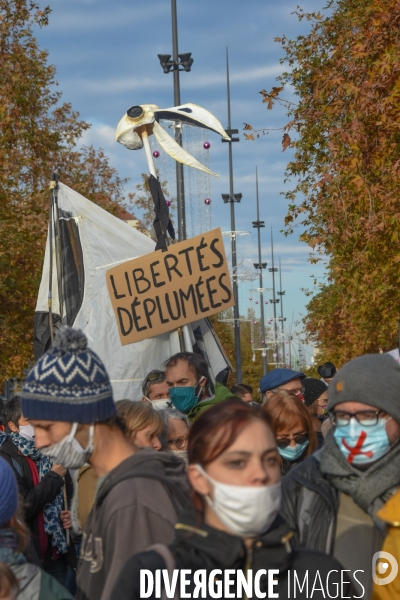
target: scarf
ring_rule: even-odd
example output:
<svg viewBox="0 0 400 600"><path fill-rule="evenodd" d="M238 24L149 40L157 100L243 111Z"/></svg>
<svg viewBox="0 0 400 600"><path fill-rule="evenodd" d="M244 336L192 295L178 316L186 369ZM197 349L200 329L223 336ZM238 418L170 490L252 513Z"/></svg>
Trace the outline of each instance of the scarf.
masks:
<svg viewBox="0 0 400 600"><path fill-rule="evenodd" d="M332 485L340 491L352 497L355 503L371 517L374 523L382 534L386 535L386 525L375 514L392 495L400 485L400 474L399 470L400 456L400 443L395 444L389 452L364 470L358 469L349 464L340 450L333 436L333 430L330 430L326 436L324 445L321 451L321 472Z"/></svg>
<svg viewBox="0 0 400 600"><path fill-rule="evenodd" d="M0 446L5 442L8 437L8 433L7 433L4 431L0 431Z"/></svg>
<svg viewBox="0 0 400 600"><path fill-rule="evenodd" d="M60 519L60 513L63 509L63 492L60 490L52 501L45 505L43 510L44 524L44 528L47 535L51 536L52 540L52 546L56 548L59 553L63 554L67 553L67 547L65 534ZM35 445L33 441L25 438L17 433L10 433L13 442L23 456L30 457L35 463L38 470L40 481L50 471L53 463L49 458L42 455Z"/></svg>
<svg viewBox="0 0 400 600"><path fill-rule="evenodd" d="M25 556L17 550L18 540L17 534L13 529L9 528L0 528L0 561L4 563L8 566L25 564L26 560Z"/></svg>

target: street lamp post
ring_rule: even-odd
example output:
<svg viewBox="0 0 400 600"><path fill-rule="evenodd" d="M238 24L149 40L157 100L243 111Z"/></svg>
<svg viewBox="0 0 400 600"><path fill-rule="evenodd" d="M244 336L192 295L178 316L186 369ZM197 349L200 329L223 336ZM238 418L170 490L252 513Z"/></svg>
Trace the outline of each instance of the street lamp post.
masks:
<svg viewBox="0 0 400 600"><path fill-rule="evenodd" d="M261 234L260 229L265 227L265 222L260 220L259 207L258 171L256 166L256 194L257 216L257 221L252 222L253 228L257 228L258 238L258 263L254 264L255 269L259 271L260 306L261 314L261 335L262 363L263 375L265 375L267 371L267 359L266 355L265 334L264 306L263 293L263 275L262 270L267 267L267 263L262 263L261 252Z"/></svg>
<svg viewBox="0 0 400 600"><path fill-rule="evenodd" d="M228 123L226 131L230 138L229 141L222 138L222 142L229 143L229 167L230 189L229 194L222 194L224 203L230 203L231 229L232 278L233 280L233 291L235 303L234 310L234 327L235 349L236 375L236 382L242 383L242 362L241 351L240 328L240 321L238 287L237 266L236 241L235 228L235 202L240 202L242 197L240 193L234 194L232 143L239 142L239 138L232 137L233 134L237 134L239 130L231 128L230 84L229 77L229 69L228 48L226 48L227 95Z"/></svg>
<svg viewBox="0 0 400 600"><path fill-rule="evenodd" d="M178 54L178 36L177 15L176 0L171 0L172 28L172 60L170 55L165 55L159 54L158 57L161 65L165 73L173 72L174 91L174 106L178 106L181 104L180 91L180 79L179 72L184 71L189 72L193 63L193 58L191 58L191 53ZM179 241L186 240L186 223L185 208L184 185L184 177L183 164L176 162L177 209L178 227L178 235ZM182 123L175 123L174 129L176 142L182 147Z"/></svg>
<svg viewBox="0 0 400 600"><path fill-rule="evenodd" d="M273 288L273 299L269 300L273 303L274 319L274 345L275 359L276 367L278 364L278 354L277 331L277 324L276 309L276 305L279 301L279 299L276 299L275 288L275 272L279 271L274 266L274 258L273 239L272 226L271 228L271 244L272 264L272 268L269 268L269 272L273 273L272 274Z"/></svg>
<svg viewBox="0 0 400 600"><path fill-rule="evenodd" d="M282 279L281 260L279 257L279 266L280 286L280 291L276 292L278 293L276 294L280 296L281 314L280 321L281 321L282 343L282 360L286 363L285 350L284 327L284 321L286 320L283 316L283 295L285 295L285 291L282 291Z"/></svg>

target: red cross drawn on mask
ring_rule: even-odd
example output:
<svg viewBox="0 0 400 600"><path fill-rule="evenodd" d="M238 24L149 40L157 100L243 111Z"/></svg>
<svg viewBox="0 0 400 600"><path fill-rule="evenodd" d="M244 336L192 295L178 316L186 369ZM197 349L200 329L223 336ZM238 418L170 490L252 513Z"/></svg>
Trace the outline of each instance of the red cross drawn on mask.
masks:
<svg viewBox="0 0 400 600"><path fill-rule="evenodd" d="M361 449L368 434L364 431L362 431L357 442L354 448L347 444L345 438L342 438L342 442L344 446L350 453L347 459L350 464L353 462L355 457L359 455L364 455L369 458L373 458L373 452L371 451L364 452Z"/></svg>

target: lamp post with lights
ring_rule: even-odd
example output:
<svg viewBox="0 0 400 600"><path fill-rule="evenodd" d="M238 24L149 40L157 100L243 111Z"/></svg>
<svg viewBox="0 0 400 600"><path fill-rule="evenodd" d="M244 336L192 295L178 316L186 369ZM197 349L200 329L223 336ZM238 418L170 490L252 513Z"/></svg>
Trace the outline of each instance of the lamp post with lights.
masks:
<svg viewBox="0 0 400 600"><path fill-rule="evenodd" d="M172 26L172 60L170 54L158 54L161 66L166 74L173 72L174 90L174 106L178 106L181 104L180 91L180 78L179 73L182 71L189 72L194 61L190 53L178 54L178 36L177 15L176 0L171 0ZM178 229L179 242L186 239L186 219L185 208L183 164L176 162L177 207ZM182 147L182 127L181 123L176 123L174 127L176 142Z"/></svg>

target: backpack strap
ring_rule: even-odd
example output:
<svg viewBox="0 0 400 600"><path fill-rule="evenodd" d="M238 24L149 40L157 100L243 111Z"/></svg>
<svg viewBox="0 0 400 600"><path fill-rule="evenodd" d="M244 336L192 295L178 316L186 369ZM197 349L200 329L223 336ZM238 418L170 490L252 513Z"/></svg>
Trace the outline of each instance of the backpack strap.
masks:
<svg viewBox="0 0 400 600"><path fill-rule="evenodd" d="M176 562L174 557L171 551L166 545L157 543L147 548L147 551L154 551L158 553L163 559L167 568L168 572L168 576L170 584L172 583L173 573L176 568ZM161 595L161 600L168 600L167 597L165 588L164 586ZM178 589L178 584L175 589L174 600L179 600Z"/></svg>

